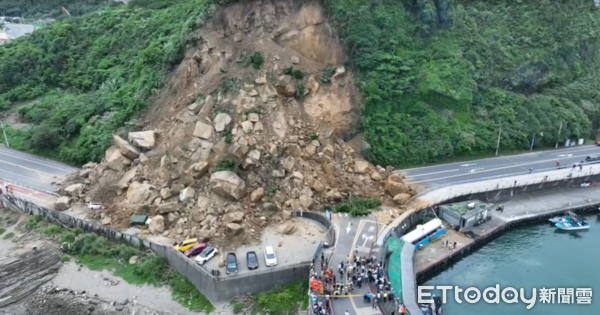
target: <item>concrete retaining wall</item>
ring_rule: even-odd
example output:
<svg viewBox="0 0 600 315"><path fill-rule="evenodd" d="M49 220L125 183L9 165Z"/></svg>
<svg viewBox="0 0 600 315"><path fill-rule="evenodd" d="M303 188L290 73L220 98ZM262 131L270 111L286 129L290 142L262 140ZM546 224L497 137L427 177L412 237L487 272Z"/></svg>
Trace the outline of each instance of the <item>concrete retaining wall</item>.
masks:
<svg viewBox="0 0 600 315"><path fill-rule="evenodd" d="M242 294L256 293L270 289L277 285L282 285L306 279L310 271L310 260L293 265L289 265L253 271L237 275L215 276L213 271L196 263L171 247L155 243L100 225L59 212L38 206L28 201L13 196L1 195L0 202L3 208L32 215L40 216L50 221L69 228L78 228L84 231L98 234L104 236L113 241L124 242L136 247L149 248L159 255L165 256L168 260L170 265L193 283L195 287L213 303L224 302ZM314 220L324 225L328 230L327 240L335 242L335 233L330 222L320 214L308 212L297 212L292 215L298 217L303 217ZM323 245L319 244L315 256Z"/></svg>

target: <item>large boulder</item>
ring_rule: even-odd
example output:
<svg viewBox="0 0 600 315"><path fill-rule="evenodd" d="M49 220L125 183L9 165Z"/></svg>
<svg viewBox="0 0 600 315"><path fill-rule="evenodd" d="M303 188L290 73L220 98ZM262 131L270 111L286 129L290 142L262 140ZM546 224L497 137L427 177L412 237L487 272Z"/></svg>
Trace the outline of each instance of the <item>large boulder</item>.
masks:
<svg viewBox="0 0 600 315"><path fill-rule="evenodd" d="M389 193L391 196L395 196L401 193L406 193L409 191L408 187L404 184L401 176L397 174L392 174L386 178L385 183L385 191Z"/></svg>
<svg viewBox="0 0 600 315"><path fill-rule="evenodd" d="M65 196L58 198L54 205L55 210L59 211L63 211L68 209L70 206L71 200L69 197Z"/></svg>
<svg viewBox="0 0 600 315"><path fill-rule="evenodd" d="M277 82L276 89L277 93L285 97L292 97L296 96L296 87L292 80L291 79L286 77L286 78L278 83Z"/></svg>
<svg viewBox="0 0 600 315"><path fill-rule="evenodd" d="M69 186L64 189L65 193L72 197L79 197L82 192L84 188L84 185L79 183L80 184L74 184Z"/></svg>
<svg viewBox="0 0 600 315"><path fill-rule="evenodd" d="M285 235L288 235L293 234L296 229L295 224L294 226L293 222L288 221L288 222L282 224L280 228L281 233Z"/></svg>
<svg viewBox="0 0 600 315"><path fill-rule="evenodd" d="M212 126L209 124L205 123L201 121L197 121L193 132L193 136L204 139L209 140L212 135Z"/></svg>
<svg viewBox="0 0 600 315"><path fill-rule="evenodd" d="M133 143L136 147L147 150L152 150L155 146L155 132L152 130L148 131L130 132L128 134L128 140Z"/></svg>
<svg viewBox="0 0 600 315"><path fill-rule="evenodd" d="M165 228L165 221L163 216L159 215L153 217L151 222L149 228L150 233L155 234L164 232Z"/></svg>
<svg viewBox="0 0 600 315"><path fill-rule="evenodd" d="M117 187L121 189L123 189L128 188L128 187L130 183L134 178L137 172L137 167L133 167L133 168L126 172L117 184Z"/></svg>
<svg viewBox="0 0 600 315"><path fill-rule="evenodd" d="M126 157L122 155L118 147L116 146L111 146L106 152L105 157L107 164L108 168L118 172L126 169L130 164L131 166L132 161Z"/></svg>
<svg viewBox="0 0 600 315"><path fill-rule="evenodd" d="M117 135L113 135L113 139L115 144L118 148L120 153L127 158L132 160L137 158L141 154L140 153L135 147L131 145L126 141Z"/></svg>
<svg viewBox="0 0 600 315"><path fill-rule="evenodd" d="M160 204L157 208L157 211L162 214L173 212L180 211L180 206L178 202L176 201L172 202L164 203Z"/></svg>
<svg viewBox="0 0 600 315"><path fill-rule="evenodd" d="M244 216L244 212L238 211L234 212L228 213L223 217L223 222L227 224L228 223L240 223L243 221L245 214Z"/></svg>
<svg viewBox="0 0 600 315"><path fill-rule="evenodd" d="M252 192L250 198L252 202L258 202L263 198L264 194L264 190L261 186L260 188L258 188Z"/></svg>
<svg viewBox="0 0 600 315"><path fill-rule="evenodd" d="M233 223L228 223L227 225L226 223L227 233L233 236L237 235L243 231L243 226L239 225L241 224Z"/></svg>
<svg viewBox="0 0 600 315"><path fill-rule="evenodd" d="M238 200L246 195L246 188L245 181L238 176L234 173L230 171L220 171L212 174L209 181L212 191L216 194L220 196L228 199L237 201Z"/></svg>
<svg viewBox="0 0 600 315"><path fill-rule="evenodd" d="M129 204L150 204L156 196L155 192L153 191L153 187L149 184L134 182L129 185L126 195L126 198Z"/></svg>
<svg viewBox="0 0 600 315"><path fill-rule="evenodd" d="M184 203L194 198L195 196L196 191L195 190L193 187L187 187L179 192L179 200Z"/></svg>
<svg viewBox="0 0 600 315"><path fill-rule="evenodd" d="M362 174L366 172L370 165L367 161L361 160L355 160L354 163L354 173Z"/></svg>
<svg viewBox="0 0 600 315"><path fill-rule="evenodd" d="M191 165L188 170L188 173L197 179L201 178L208 172L209 168L209 163L207 162L199 162Z"/></svg>
<svg viewBox="0 0 600 315"><path fill-rule="evenodd" d="M400 193L393 197L393 201L396 203L401 205L406 203L411 197L411 195L407 193Z"/></svg>
<svg viewBox="0 0 600 315"><path fill-rule="evenodd" d="M214 119L213 122L215 130L215 131L220 132L224 130L226 126L230 124L232 120L232 119L228 114L224 113L218 113Z"/></svg>

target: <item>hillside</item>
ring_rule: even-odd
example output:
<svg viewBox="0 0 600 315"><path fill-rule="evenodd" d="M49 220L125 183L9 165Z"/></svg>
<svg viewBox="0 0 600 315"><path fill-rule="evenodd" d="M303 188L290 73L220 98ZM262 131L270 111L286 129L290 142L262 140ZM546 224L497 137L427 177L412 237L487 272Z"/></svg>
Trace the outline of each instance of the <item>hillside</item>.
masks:
<svg viewBox="0 0 600 315"><path fill-rule="evenodd" d="M567 137L584 138L592 137L599 117L600 83L598 78L600 38L600 13L591 0L529 1L420 0L404 1L380 0L324 0L332 22L341 36L362 91L363 109L362 131L369 146L366 153L372 162L384 165L413 164L435 161L441 158L495 151L499 128L503 127L501 150L528 149L533 133L537 133L536 143L551 146ZM562 121L562 133L557 136Z"/></svg>
<svg viewBox="0 0 600 315"><path fill-rule="evenodd" d="M364 160L359 152L340 138L358 128L360 113L360 100L352 72L344 67L345 54L318 2L287 0L268 1L256 0L237 2L219 7L203 26L194 31L180 63L171 74L164 88L159 91L152 104L129 130L124 128L111 137L112 146L107 149L100 164L90 163L61 186L62 199L55 206L63 210L87 200L102 202L107 210L90 214L91 218L120 229L126 229L133 214L143 213L152 217L148 237L174 240L195 236L226 248L258 241L264 229L274 226L284 234L291 234L296 229L289 219L295 210L321 211L325 208L362 216L385 202L403 204L415 191L405 186L398 175L390 176L391 169L373 165Z"/></svg>
<svg viewBox="0 0 600 315"><path fill-rule="evenodd" d="M530 1L416 0L410 1L372 0L323 0L333 30L341 39L347 58L345 65L354 72L363 111L360 123L343 133L345 140L361 132L365 156L373 163L383 165L410 165L436 161L444 158L495 152L498 130L502 128L501 150L527 149L535 133L537 146L550 146L569 137L593 138L599 116L598 91L599 12L591 0L557 1ZM12 145L19 149L57 158L76 165L101 160L114 132L136 130L145 124L138 117L155 99L169 76L182 59L187 46L194 43L192 32L204 24L216 7L228 1L206 0L167 1L161 0L137 0L126 5L114 4L81 17L68 18L0 49L0 106ZM43 10L33 4L28 10ZM80 4L100 3L89 0Z"/></svg>

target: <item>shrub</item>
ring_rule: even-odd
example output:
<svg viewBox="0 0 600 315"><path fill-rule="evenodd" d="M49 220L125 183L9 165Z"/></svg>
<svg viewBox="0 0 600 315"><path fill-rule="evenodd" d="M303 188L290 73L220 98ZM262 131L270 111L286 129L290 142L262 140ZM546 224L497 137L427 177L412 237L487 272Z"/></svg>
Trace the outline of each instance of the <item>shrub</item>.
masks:
<svg viewBox="0 0 600 315"><path fill-rule="evenodd" d="M251 63L254 69L260 69L263 63L263 57L262 53L257 51L257 52L254 53L250 59L250 63Z"/></svg>

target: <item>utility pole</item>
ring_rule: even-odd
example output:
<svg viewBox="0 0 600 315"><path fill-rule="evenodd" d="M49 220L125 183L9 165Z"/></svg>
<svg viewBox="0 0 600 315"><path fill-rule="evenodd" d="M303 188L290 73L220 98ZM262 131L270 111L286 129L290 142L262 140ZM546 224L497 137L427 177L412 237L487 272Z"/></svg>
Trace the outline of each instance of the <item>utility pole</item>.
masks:
<svg viewBox="0 0 600 315"><path fill-rule="evenodd" d="M500 127L499 132L497 143L497 147L496 151L495 156L498 156L500 143L501 137L502 127Z"/></svg>
<svg viewBox="0 0 600 315"><path fill-rule="evenodd" d="M10 147L9 144L7 136L5 131L4 126L2 121L0 121L0 124L2 128L6 143L7 147Z"/></svg>
<svg viewBox="0 0 600 315"><path fill-rule="evenodd" d="M558 147L558 145L560 141L560 136L562 128L562 122L561 122L559 127L558 136L558 137L555 148L556 150Z"/></svg>

